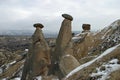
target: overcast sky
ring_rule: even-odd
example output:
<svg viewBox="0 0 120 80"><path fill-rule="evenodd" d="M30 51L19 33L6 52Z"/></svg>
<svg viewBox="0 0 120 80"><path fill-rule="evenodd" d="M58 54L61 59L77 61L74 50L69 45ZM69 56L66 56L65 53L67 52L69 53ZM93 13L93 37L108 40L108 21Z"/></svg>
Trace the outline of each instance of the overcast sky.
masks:
<svg viewBox="0 0 120 80"><path fill-rule="evenodd" d="M117 19L120 19L120 0L0 0L0 30L18 29L19 30L34 30L33 25L35 23L41 23L45 26L44 30L47 31L58 31L61 25L61 23L63 20L63 19L60 14L67 13L73 16L72 29L72 30L76 30L78 31L82 30L81 27L83 23L87 23L91 24L92 30L98 30L103 28L107 26Z"/></svg>

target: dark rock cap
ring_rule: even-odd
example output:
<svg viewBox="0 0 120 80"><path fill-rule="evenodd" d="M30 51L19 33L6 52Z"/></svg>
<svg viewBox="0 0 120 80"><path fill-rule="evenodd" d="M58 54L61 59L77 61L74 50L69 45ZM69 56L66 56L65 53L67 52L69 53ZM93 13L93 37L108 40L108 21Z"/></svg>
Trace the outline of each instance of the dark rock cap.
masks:
<svg viewBox="0 0 120 80"><path fill-rule="evenodd" d="M89 24L83 24L82 26L83 30L90 30L90 26L92 25Z"/></svg>
<svg viewBox="0 0 120 80"><path fill-rule="evenodd" d="M73 17L71 15L67 14L62 14L62 18L63 16L64 18L69 20L72 21L73 19Z"/></svg>
<svg viewBox="0 0 120 80"><path fill-rule="evenodd" d="M33 25L35 28L38 27L43 28L45 26L41 25L43 24L37 23Z"/></svg>

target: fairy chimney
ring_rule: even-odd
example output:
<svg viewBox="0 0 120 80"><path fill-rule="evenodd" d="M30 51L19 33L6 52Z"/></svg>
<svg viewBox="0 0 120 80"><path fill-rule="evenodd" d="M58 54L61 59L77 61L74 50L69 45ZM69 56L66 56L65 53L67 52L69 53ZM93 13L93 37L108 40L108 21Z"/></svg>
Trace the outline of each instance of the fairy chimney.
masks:
<svg viewBox="0 0 120 80"><path fill-rule="evenodd" d="M82 25L83 31L90 31L90 26L92 25L88 24L84 24Z"/></svg>
<svg viewBox="0 0 120 80"><path fill-rule="evenodd" d="M44 35L43 37L42 29L44 26L42 24L38 23L33 25L36 29L32 37L32 44L30 49L29 50L27 58L25 63L24 66L22 78L21 80L33 80L34 77L42 75L44 76L47 75L48 71L48 67L51 63L50 58L50 49L46 41L45 40Z"/></svg>
<svg viewBox="0 0 120 80"><path fill-rule="evenodd" d="M66 14L62 14L62 17L65 18L62 23L61 26L58 36L56 40L56 45L54 53L52 60L52 72L60 78L62 78L64 75L61 70L59 66L60 61L62 57L62 56L66 54L67 56L67 54L72 55L73 55L73 47L72 40L71 41L72 37L71 33L72 35L71 29L71 25L73 18L71 15Z"/></svg>

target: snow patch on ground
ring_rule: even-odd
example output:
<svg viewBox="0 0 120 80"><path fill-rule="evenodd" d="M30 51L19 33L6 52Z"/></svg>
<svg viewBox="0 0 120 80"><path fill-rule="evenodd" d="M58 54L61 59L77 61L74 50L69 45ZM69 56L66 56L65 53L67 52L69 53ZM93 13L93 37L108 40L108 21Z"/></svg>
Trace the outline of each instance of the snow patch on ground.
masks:
<svg viewBox="0 0 120 80"><path fill-rule="evenodd" d="M104 39L106 37L107 33L111 31L111 29L109 29L103 36L101 39Z"/></svg>
<svg viewBox="0 0 120 80"><path fill-rule="evenodd" d="M15 78L10 80L20 80L22 79L19 77ZM8 80L10 79L5 78L3 79L1 80Z"/></svg>
<svg viewBox="0 0 120 80"><path fill-rule="evenodd" d="M14 80L21 80L21 78L14 78Z"/></svg>
<svg viewBox="0 0 120 80"><path fill-rule="evenodd" d="M6 70L12 65L16 63L16 61L13 61L11 62L6 65L4 66L6 66Z"/></svg>
<svg viewBox="0 0 120 80"><path fill-rule="evenodd" d="M83 37L79 36L76 36L72 38L73 42L77 42Z"/></svg>
<svg viewBox="0 0 120 80"><path fill-rule="evenodd" d="M26 52L30 51L28 50L30 49L25 49Z"/></svg>
<svg viewBox="0 0 120 80"><path fill-rule="evenodd" d="M0 69L0 74L1 74L6 70L12 65L16 63L16 61L13 61L9 63L1 66Z"/></svg>
<svg viewBox="0 0 120 80"><path fill-rule="evenodd" d="M16 63L16 61L12 61L14 62L9 63L9 65L12 65Z"/></svg>
<svg viewBox="0 0 120 80"><path fill-rule="evenodd" d="M118 45L117 45L108 49L101 54L101 55L94 59L82 65L81 65L70 72L66 77L67 78L71 76L82 69L90 65L96 61L97 60L98 60L104 56L108 54L114 50L119 46L120 46L120 44Z"/></svg>
<svg viewBox="0 0 120 80"><path fill-rule="evenodd" d="M71 39L73 40L77 40L83 37L79 36L76 36Z"/></svg>
<svg viewBox="0 0 120 80"><path fill-rule="evenodd" d="M58 79L51 79L54 80L60 80Z"/></svg>
<svg viewBox="0 0 120 80"><path fill-rule="evenodd" d="M8 80L5 78L3 79L1 80Z"/></svg>
<svg viewBox="0 0 120 80"><path fill-rule="evenodd" d="M82 40L86 35L90 35L90 32L83 32L85 33L80 33L76 35L73 37L72 38L73 43L74 42L78 42Z"/></svg>
<svg viewBox="0 0 120 80"><path fill-rule="evenodd" d="M3 73L3 69L1 67L0 69L0 74L2 74Z"/></svg>
<svg viewBox="0 0 120 80"><path fill-rule="evenodd" d="M39 76L35 78L38 80L42 80L42 78L43 77Z"/></svg>
<svg viewBox="0 0 120 80"><path fill-rule="evenodd" d="M120 64L118 64L118 59L112 59L112 60L105 64L105 63L101 66L105 68L102 70L101 71L101 67L97 68L96 67L97 73L92 73L91 76L92 77L98 76L101 77L96 80L105 80L109 78L109 76L112 72L117 70L120 69Z"/></svg>
<svg viewBox="0 0 120 80"><path fill-rule="evenodd" d="M113 30L114 29L118 29L116 28L120 25L118 23L119 21L120 20L116 21L111 24Z"/></svg>
<svg viewBox="0 0 120 80"><path fill-rule="evenodd" d="M72 55L67 54L63 56L61 57L63 58L68 57Z"/></svg>

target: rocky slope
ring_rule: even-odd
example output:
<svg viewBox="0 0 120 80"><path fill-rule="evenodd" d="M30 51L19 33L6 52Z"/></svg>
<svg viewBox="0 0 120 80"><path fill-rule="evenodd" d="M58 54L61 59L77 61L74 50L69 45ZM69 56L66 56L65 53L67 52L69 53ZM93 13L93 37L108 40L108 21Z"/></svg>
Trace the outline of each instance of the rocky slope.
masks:
<svg viewBox="0 0 120 80"><path fill-rule="evenodd" d="M90 32L90 28L89 27L90 25L87 26L87 31L84 26L84 30L85 29L83 32L76 35L69 41L73 41L67 45L67 53L70 53L62 56L60 62L60 70L62 67L63 72L65 73L63 79L60 80L119 80L120 78L119 76L120 72L120 35L120 20L118 20L109 25L109 26L98 32L92 33L94 32ZM9 51L3 53L3 48L2 51L0 53L0 80L20 80L22 75L23 64L24 64L26 56L21 55L13 53ZM54 80L59 80L56 75L49 75L51 76L42 77L42 79L41 78L41 76L36 77L37 80ZM53 50L54 52L55 45L51 47L50 46L51 50ZM73 54L71 55L71 52L68 51L72 49L73 50ZM20 53L22 54L22 53L26 54L28 52L24 51ZM75 61L77 62L77 64L73 62ZM74 63L74 70L73 67L73 63ZM59 35L62 36L63 34ZM51 46L51 44L49 45ZM70 65L67 65L68 64ZM75 66L76 65L78 66Z"/></svg>
<svg viewBox="0 0 120 80"><path fill-rule="evenodd" d="M89 49L84 49L86 52L86 54L80 52L82 48L80 47L84 46L82 45L85 41L85 38L84 41L82 43L78 43L77 46L79 46L78 48L80 49L78 53L76 54L80 56L79 59L79 63L80 61L81 65L69 73L65 78L65 80L119 80L120 78L117 74L120 74L119 72L120 68L120 55L119 57L120 53L119 54L120 46L120 36L119 38L120 32L120 20L118 20L114 22L110 25L104 29L97 33L92 34L93 38L91 38L91 41L93 40L93 42L91 42L89 40L86 42L90 42L86 45L88 48L90 44L92 44L92 48L88 50ZM81 44L82 46L80 46ZM86 37L87 39L87 36ZM82 55L83 54L85 55Z"/></svg>

